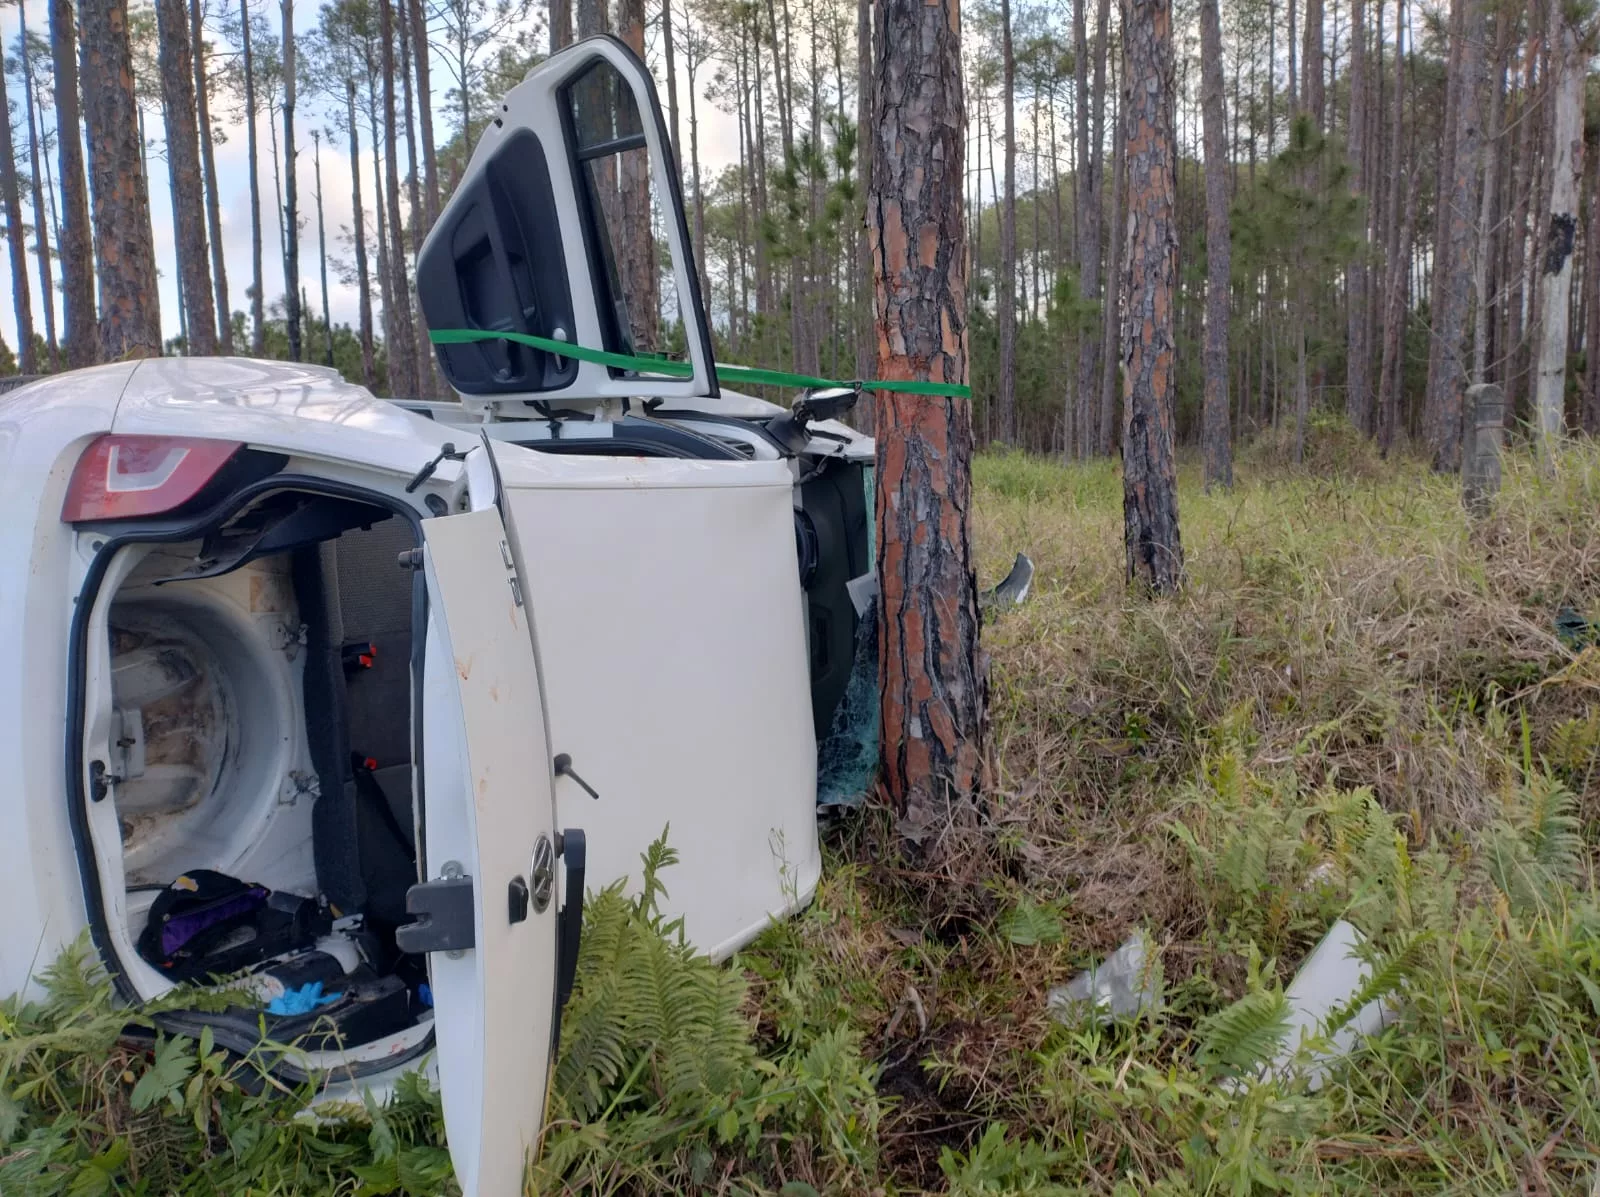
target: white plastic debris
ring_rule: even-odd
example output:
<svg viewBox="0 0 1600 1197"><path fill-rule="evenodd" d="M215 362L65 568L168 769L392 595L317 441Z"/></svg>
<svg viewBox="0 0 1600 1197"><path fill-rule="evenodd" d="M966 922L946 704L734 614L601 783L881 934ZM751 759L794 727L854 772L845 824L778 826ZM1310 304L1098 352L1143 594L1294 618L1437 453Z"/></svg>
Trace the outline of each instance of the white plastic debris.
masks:
<svg viewBox="0 0 1600 1197"><path fill-rule="evenodd" d="M1091 1005L1097 1020L1105 1024L1116 1018L1158 1009L1162 1000L1160 967L1145 933L1140 929L1100 964L1080 974L1065 985L1052 988L1047 995L1048 1008L1060 1021L1070 1021L1084 1004Z"/></svg>
<svg viewBox="0 0 1600 1197"><path fill-rule="evenodd" d="M1380 1031L1393 1015L1381 997L1369 1002L1331 1036L1325 1036L1330 1016L1353 1000L1370 976L1370 966L1356 953L1366 940L1360 931L1345 920L1337 921L1303 963L1285 995L1289 1006L1288 1028L1269 1070L1286 1078L1296 1066L1295 1058L1302 1045L1318 1037L1326 1040L1297 1065L1304 1070L1311 1092L1320 1088L1332 1063L1350 1052L1358 1042Z"/></svg>

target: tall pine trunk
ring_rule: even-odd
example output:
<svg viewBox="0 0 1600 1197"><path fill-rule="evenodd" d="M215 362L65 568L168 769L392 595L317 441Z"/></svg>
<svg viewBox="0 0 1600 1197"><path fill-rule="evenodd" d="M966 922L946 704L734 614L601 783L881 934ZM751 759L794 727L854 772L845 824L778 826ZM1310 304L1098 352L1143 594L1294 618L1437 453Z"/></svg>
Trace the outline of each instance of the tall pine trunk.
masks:
<svg viewBox="0 0 1600 1197"><path fill-rule="evenodd" d="M550 33L550 53L554 54L572 43L572 0L549 0L548 9L548 17Z"/></svg>
<svg viewBox="0 0 1600 1197"><path fill-rule="evenodd" d="M1119 97L1113 123L1118 132L1114 137L1111 216L1108 227L1116 232L1109 239L1102 330L1101 373L1098 452L1103 456L1110 456L1116 449L1116 379L1121 360L1119 345L1121 326L1121 306L1124 287L1122 259L1125 198L1127 181L1126 158L1127 140L1121 133L1121 124L1127 104L1126 76L1124 72L1121 88L1113 87L1113 95Z"/></svg>
<svg viewBox="0 0 1600 1197"><path fill-rule="evenodd" d="M1206 257L1207 263L1202 431L1205 486L1232 486L1229 381L1229 344L1231 252L1229 177L1231 172L1226 135L1222 42L1217 0L1202 0L1200 11L1206 203Z"/></svg>
<svg viewBox="0 0 1600 1197"><path fill-rule="evenodd" d="M1455 472L1460 462L1464 389L1466 380L1465 333L1471 298L1471 266L1477 218L1483 136L1481 104L1484 24L1484 0L1456 0L1460 7L1459 70L1455 88L1453 135L1445 197L1444 239L1435 272L1433 313L1435 346L1425 414L1425 438L1435 470Z"/></svg>
<svg viewBox="0 0 1600 1197"><path fill-rule="evenodd" d="M418 375L419 352L415 344L401 210L397 145L395 36L392 5L395 0L378 0L383 76L385 199L388 217L388 272L390 276L390 294L387 301L393 305L387 319L387 341L390 394L397 397L416 398L420 391Z"/></svg>
<svg viewBox="0 0 1600 1197"><path fill-rule="evenodd" d="M10 109L8 104L0 104L0 189L3 193L8 249L12 279L14 308L18 330L18 367L23 376L39 373L35 341L24 224L22 215L21 198ZM0 40L0 79L4 78L5 68L3 40Z"/></svg>
<svg viewBox="0 0 1600 1197"><path fill-rule="evenodd" d="M996 301L999 348L998 407L999 424L998 439L1007 444L1015 444L1017 437L1016 388L1016 322L1015 293L1017 269L1014 93L1015 89L1015 62L1012 44L1010 0L1001 0L1001 40L1003 80L1004 188L1000 213L1000 266L996 283Z"/></svg>
<svg viewBox="0 0 1600 1197"><path fill-rule="evenodd" d="M1369 339L1370 320L1369 221L1362 219L1355 254L1347 270L1348 306L1347 323L1346 416L1360 432L1371 435L1373 419L1370 371L1372 354ZM1364 197L1368 189L1367 159L1368 89L1366 46L1367 25L1364 0L1351 0L1351 28L1347 146L1352 168L1352 189L1357 197ZM1377 21L1381 30L1381 7Z"/></svg>
<svg viewBox="0 0 1600 1197"><path fill-rule="evenodd" d="M57 145L64 217L60 241L65 311L65 334L68 365L75 368L93 365L100 359L95 326L94 299L94 256L82 144L78 75L76 18L71 0L50 0L51 39L55 81Z"/></svg>
<svg viewBox="0 0 1600 1197"><path fill-rule="evenodd" d="M252 245L251 330L251 352L258 357L265 353L264 326L263 231L262 233L256 98L248 0L240 0L242 55L246 109L247 147Z"/></svg>
<svg viewBox="0 0 1600 1197"><path fill-rule="evenodd" d="M416 79L423 168L424 235L433 228L441 208L441 195L432 114L430 54L423 0L407 0L406 14L401 19L409 21L414 69ZM566 6L566 39L570 44L570 0L561 0Z"/></svg>
<svg viewBox="0 0 1600 1197"><path fill-rule="evenodd" d="M315 193L317 211L322 318L324 323L325 349L325 365L334 366L334 349L329 300L326 240L320 166L320 134L314 131L314 171Z"/></svg>
<svg viewBox="0 0 1600 1197"><path fill-rule="evenodd" d="M1600 435L1600 138L1592 136L1587 141L1586 154L1594 165L1589 195L1589 219L1585 237L1584 287L1587 293L1587 306L1583 345L1586 365L1583 393L1582 429L1591 436Z"/></svg>
<svg viewBox="0 0 1600 1197"><path fill-rule="evenodd" d="M156 0L168 159L172 168L175 190L176 246L188 340L187 352L193 355L215 355L217 348L214 297L210 278L194 87L194 71L189 41L189 19L184 0Z"/></svg>
<svg viewBox="0 0 1600 1197"><path fill-rule="evenodd" d="M1304 107L1320 132L1327 129L1326 113L1324 57L1324 15L1323 0L1306 0L1302 65L1304 88Z"/></svg>
<svg viewBox="0 0 1600 1197"><path fill-rule="evenodd" d="M655 350L661 348L658 273L651 222L651 163L645 150L623 152L618 163L622 226L619 272L627 302L635 348ZM645 52L644 40L645 26L644 0L621 0L618 35L643 59Z"/></svg>
<svg viewBox="0 0 1600 1197"><path fill-rule="evenodd" d="M301 296L299 274L299 229L295 137L296 79L296 46L293 28L293 0L281 0L283 43L282 59L284 94L283 109L284 261L286 326L289 356L292 361L302 361L301 324ZM391 69L389 85L392 89L392 61L387 57L390 46L389 36L385 33L386 62ZM389 0L379 0L386 14Z"/></svg>
<svg viewBox="0 0 1600 1197"><path fill-rule="evenodd" d="M902 837L939 859L939 838L949 827L972 824L985 767L985 668L979 644L979 619L971 522L972 413L967 399L884 393L878 397L876 422L880 677L884 791L899 814ZM958 0L880 0L880 38L874 56L872 180L868 224L874 274L879 378L968 383L966 234L963 210L964 121Z"/></svg>
<svg viewBox="0 0 1600 1197"><path fill-rule="evenodd" d="M205 202L218 327L218 345L221 353L230 354L234 352L231 313L220 213L220 185L217 175L210 113L209 82L205 60L205 43L202 0L190 0L190 23L193 52L200 152L205 176Z"/></svg>
<svg viewBox="0 0 1600 1197"><path fill-rule="evenodd" d="M870 302L873 280L873 261L869 246L866 194L872 175L871 155L873 140L870 129L873 77L873 6L870 0L857 0L857 142L859 163L857 173L863 197L862 217L857 224L856 247L857 275L853 289L857 298L856 362L855 371L858 378L869 378L875 365L876 351L873 310Z"/></svg>
<svg viewBox="0 0 1600 1197"><path fill-rule="evenodd" d="M1552 38L1550 96L1553 102L1554 139L1551 147L1549 216L1541 266L1540 303L1541 321L1535 393L1535 426L1542 458L1548 463L1564 430L1564 408L1573 258L1578 218L1578 184L1582 171L1583 145L1583 98L1587 59L1564 0L1551 0L1549 30Z"/></svg>
<svg viewBox="0 0 1600 1197"><path fill-rule="evenodd" d="M32 57L28 50L28 31L25 0L18 0L20 34L19 38L23 55L21 65L24 88L24 102L28 115L28 144L32 183L32 206L34 214L35 244L45 326L46 344L51 367L55 368L59 361L59 349L56 332L54 289L50 235L50 222L44 199L44 171L41 165L40 140L39 130L42 124L42 115L35 115L35 88Z"/></svg>
<svg viewBox="0 0 1600 1197"><path fill-rule="evenodd" d="M352 228L358 292L358 316L364 385L370 389L376 385L373 334L373 320L368 259L364 227L365 221L361 182L361 168L359 142L359 129L356 105L357 85L351 78L346 83L348 134L352 188Z"/></svg>
<svg viewBox="0 0 1600 1197"><path fill-rule="evenodd" d="M1123 0L1127 81L1124 119L1127 183L1126 267L1128 308L1122 357L1124 366L1123 461L1126 567L1128 581L1157 594L1172 593L1182 584L1183 562L1177 507L1174 420L1177 336L1176 324L1177 242L1175 223L1176 159L1173 124L1172 0Z"/></svg>
<svg viewBox="0 0 1600 1197"><path fill-rule="evenodd" d="M1381 363L1377 414L1377 432L1380 449L1386 454L1391 447L1397 429L1399 408L1400 363L1405 315L1403 306L1405 269L1405 258L1409 251L1402 238L1401 218L1402 202L1402 176L1397 166L1390 174L1385 231L1385 290L1383 308ZM1405 0L1396 0L1395 23L1395 74L1391 124L1391 146L1394 162L1401 161L1405 103L1405 57L1403 43L1405 24ZM1416 167L1413 162L1410 173L1412 195L1416 185Z"/></svg>
<svg viewBox="0 0 1600 1197"><path fill-rule="evenodd" d="M110 360L161 355L162 343L157 280L147 182L142 162L142 143L133 74L127 0L90 0L81 13L81 77L92 82L83 92L100 300L100 343L103 357Z"/></svg>

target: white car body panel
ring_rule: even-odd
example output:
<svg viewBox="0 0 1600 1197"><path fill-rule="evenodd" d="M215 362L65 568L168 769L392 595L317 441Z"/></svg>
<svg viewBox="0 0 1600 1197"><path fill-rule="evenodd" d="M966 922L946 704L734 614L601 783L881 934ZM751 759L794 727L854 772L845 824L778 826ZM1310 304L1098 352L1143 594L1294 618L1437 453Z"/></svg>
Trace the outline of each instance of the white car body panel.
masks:
<svg viewBox="0 0 1600 1197"><path fill-rule="evenodd" d="M552 751L570 754L575 771L601 794L595 802L570 778L556 782L561 824L586 828L591 876L602 881L624 876L637 883L642 848L666 829L681 862L666 878L665 913L683 918L688 940L718 958L747 943L771 918L786 915L810 899L821 871L816 825L816 762L788 468L783 463L555 458L495 445L509 521L520 547L549 703ZM585 460L608 463L602 472L573 469Z"/></svg>

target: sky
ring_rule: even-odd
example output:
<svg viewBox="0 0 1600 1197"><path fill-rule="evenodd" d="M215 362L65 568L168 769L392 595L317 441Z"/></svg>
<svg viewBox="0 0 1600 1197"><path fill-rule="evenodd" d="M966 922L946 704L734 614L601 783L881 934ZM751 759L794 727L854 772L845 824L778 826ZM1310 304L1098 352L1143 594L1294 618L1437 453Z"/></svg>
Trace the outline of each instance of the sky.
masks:
<svg viewBox="0 0 1600 1197"><path fill-rule="evenodd" d="M234 311L249 311L248 289L252 280L248 146L243 119L230 119L229 105L213 99L213 120L226 135L215 147L222 231L230 306ZM331 260L354 261L347 238L353 212L349 147L341 140L323 138L321 176L329 256L329 307L333 323L356 323L360 296L355 285L340 282ZM164 337L172 338L180 332L173 211L161 141L163 133L159 111L146 111L146 136L152 143L149 161L150 202ZM298 193L301 212L300 275L313 312L320 315L313 133L327 124L321 98L303 98L297 106ZM282 297L283 276L265 111L258 115L264 290L269 303ZM702 177L707 179L738 158L738 135L735 117L702 100L698 104ZM10 265L8 243L0 237L0 334L14 350L17 345L15 310L9 296ZM375 246L374 206L377 194L368 139L361 138L362 186L369 254ZM26 159L26 123L21 84L8 78L18 159ZM449 135L444 99L446 70L434 67L436 139L442 143ZM28 270L35 329L44 334L44 307L35 255L29 254ZM20 26L16 8L0 9L0 31L10 56ZM319 6L302 1L295 14L295 29L304 35L316 27ZM678 85L684 141L688 139L687 80L679 54ZM59 262L53 262L58 337L62 321ZM37 10L30 14L30 32L45 33L44 19ZM276 33L281 27L277 4L263 4ZM665 88L658 55L651 54L665 110ZM32 223L31 194L23 195L24 220ZM213 53L232 52L215 34ZM399 147L401 170L407 169L404 143ZM374 318L382 304L374 284Z"/></svg>

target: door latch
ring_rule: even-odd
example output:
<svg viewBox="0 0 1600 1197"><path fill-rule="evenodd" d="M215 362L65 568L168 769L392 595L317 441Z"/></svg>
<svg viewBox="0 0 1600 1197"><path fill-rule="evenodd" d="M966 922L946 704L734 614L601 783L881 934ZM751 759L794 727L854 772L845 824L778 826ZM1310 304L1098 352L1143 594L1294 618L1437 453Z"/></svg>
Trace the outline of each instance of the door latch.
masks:
<svg viewBox="0 0 1600 1197"><path fill-rule="evenodd" d="M458 873L449 875L447 865L446 874L434 880L411 886L406 893L406 911L418 917L417 921L398 927L395 932L396 946L404 953L458 952L475 947L475 917L473 878Z"/></svg>

